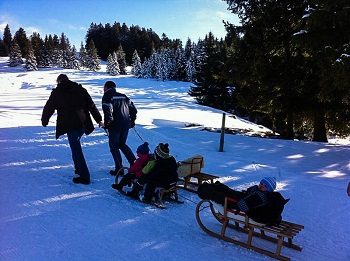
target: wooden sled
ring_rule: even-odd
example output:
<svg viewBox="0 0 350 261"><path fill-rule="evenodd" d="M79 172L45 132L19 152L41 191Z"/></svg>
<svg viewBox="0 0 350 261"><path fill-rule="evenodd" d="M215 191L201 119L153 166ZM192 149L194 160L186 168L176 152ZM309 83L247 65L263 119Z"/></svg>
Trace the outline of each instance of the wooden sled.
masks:
<svg viewBox="0 0 350 261"><path fill-rule="evenodd" d="M301 247L293 243L293 239L304 227L304 226L285 221L282 221L279 225L273 226L269 226L259 223L253 221L244 213L235 214L233 211L227 208L227 203L228 199L226 197L225 202L225 206L218 205L208 200L202 200L197 204L195 212L197 222L202 230L212 236L257 252L279 260L286 261L291 259L282 255L281 252L283 246L296 250L301 251ZM221 229L217 232L215 232L203 224L201 217L202 211L206 209L208 213L210 208L210 214L220 223ZM273 251L253 245L253 238L258 238L269 241L276 244L276 249ZM244 241L238 240L237 237L234 238L227 235L227 227L247 234L247 239Z"/></svg>
<svg viewBox="0 0 350 261"><path fill-rule="evenodd" d="M128 171L129 168L125 167L121 167L117 172L115 178L115 184L119 184L120 179L124 176L124 170Z"/></svg>
<svg viewBox="0 0 350 261"><path fill-rule="evenodd" d="M181 188L192 192L196 192L196 190L189 187L189 185L194 185L194 187L197 187L204 182L209 182L213 185L215 179L220 178L217 176L213 175L202 172L202 168L204 167L204 160L203 156L199 155L196 155L188 159L178 162L178 174L180 179L183 179L183 185Z"/></svg>
<svg viewBox="0 0 350 261"><path fill-rule="evenodd" d="M160 206L164 206L164 201L165 199L169 199L175 202L180 203L184 203L184 202L179 200L178 191L178 187L176 184L176 182L172 183L174 184L170 184L171 186L167 189L160 187L157 188L156 191L157 190L159 194L159 199L156 201L158 201ZM123 167L119 169L115 177L115 184L119 184L120 180L124 175L124 170L127 170L128 172L128 168L127 167Z"/></svg>

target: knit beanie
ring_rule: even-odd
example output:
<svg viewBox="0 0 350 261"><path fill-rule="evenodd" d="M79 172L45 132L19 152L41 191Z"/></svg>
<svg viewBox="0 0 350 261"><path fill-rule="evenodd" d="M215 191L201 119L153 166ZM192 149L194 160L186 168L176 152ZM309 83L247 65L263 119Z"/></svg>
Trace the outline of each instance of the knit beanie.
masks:
<svg viewBox="0 0 350 261"><path fill-rule="evenodd" d="M264 177L260 182L260 184L263 184L269 192L273 192L276 188L276 178L274 177Z"/></svg>
<svg viewBox="0 0 350 261"><path fill-rule="evenodd" d="M148 144L149 146L148 142L145 142L137 148L137 153L144 154L149 154L150 150Z"/></svg>
<svg viewBox="0 0 350 261"><path fill-rule="evenodd" d="M104 87L106 87L108 89L112 88L116 88L116 84L112 81L106 81L106 84L105 82Z"/></svg>
<svg viewBox="0 0 350 261"><path fill-rule="evenodd" d="M169 144L165 143L166 144L160 143L159 144L155 149L154 153L159 156L159 157L164 158L164 159L169 157Z"/></svg>

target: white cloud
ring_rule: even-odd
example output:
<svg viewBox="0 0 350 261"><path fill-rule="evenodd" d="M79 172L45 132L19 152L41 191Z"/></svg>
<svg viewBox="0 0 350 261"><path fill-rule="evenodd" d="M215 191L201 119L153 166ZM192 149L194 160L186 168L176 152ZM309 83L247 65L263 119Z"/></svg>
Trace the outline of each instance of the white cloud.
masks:
<svg viewBox="0 0 350 261"><path fill-rule="evenodd" d="M39 28L31 26L24 26L23 28L25 31L28 37L29 36L31 35L35 32L41 34L41 30Z"/></svg>
<svg viewBox="0 0 350 261"><path fill-rule="evenodd" d="M35 26L21 24L18 22L13 18L7 15L0 15L0 33L2 38L3 34L3 33L6 26L8 24L10 28L10 31L13 37L16 32L19 28L23 28L25 30L26 34L28 37L34 32L40 33L41 31L41 29Z"/></svg>
<svg viewBox="0 0 350 261"><path fill-rule="evenodd" d="M67 23L65 23L59 20L55 19L50 19L47 21L51 24L56 25L54 26L58 26L63 29L64 28L66 28L70 30L85 31L87 30L87 28L83 26L79 26Z"/></svg>
<svg viewBox="0 0 350 261"><path fill-rule="evenodd" d="M85 31L88 29L85 27L81 26L77 26L69 24L66 25L69 29L74 30Z"/></svg>
<svg viewBox="0 0 350 261"><path fill-rule="evenodd" d="M217 17L218 17L222 20L234 20L234 14L221 11L217 11L215 12Z"/></svg>
<svg viewBox="0 0 350 261"><path fill-rule="evenodd" d="M1 16L0 14L0 31L1 35L0 35L2 38L4 30L7 24L9 24L12 35L13 34L13 30L15 29L11 28L14 26L12 25L17 26L18 24L13 18L8 15L6 15L2 14Z"/></svg>
<svg viewBox="0 0 350 261"><path fill-rule="evenodd" d="M217 23L220 22L220 24L222 20L233 22L237 20L237 17L233 14L228 11L220 11L214 10L204 9L199 11L194 14L195 20L197 20L197 22L204 23L208 23L208 21Z"/></svg>

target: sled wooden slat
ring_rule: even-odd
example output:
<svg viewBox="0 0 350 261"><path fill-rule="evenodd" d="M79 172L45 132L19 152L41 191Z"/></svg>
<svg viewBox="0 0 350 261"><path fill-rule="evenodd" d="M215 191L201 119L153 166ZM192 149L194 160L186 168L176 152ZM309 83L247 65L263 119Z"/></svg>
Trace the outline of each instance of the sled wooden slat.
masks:
<svg viewBox="0 0 350 261"><path fill-rule="evenodd" d="M185 177L184 178L184 188L186 189L188 188L188 184L194 184L198 186L202 184L202 183L206 181L210 181L211 184L213 184L215 179L219 178L220 177L216 176L213 175L200 172L196 173L194 173L189 175ZM197 183L190 182L192 178L193 178L197 179Z"/></svg>
<svg viewBox="0 0 350 261"><path fill-rule="evenodd" d="M177 199L178 201L178 191L177 193L178 188L175 183L175 185L171 186L169 189L161 188L159 194L160 192L160 202L163 202L164 196L167 194L174 193L176 201Z"/></svg>
<svg viewBox="0 0 350 261"><path fill-rule="evenodd" d="M237 215L232 215L228 214L235 212L227 208L227 199L226 197L223 214L216 210L213 204L210 200L203 200L198 203L196 209L196 219L201 229L210 235L226 241L255 251L279 260L287 261L291 258L281 255L283 246L299 251L302 251L301 247L293 243L294 238L305 226L297 224L291 222L283 221L278 225L273 226L269 226L251 221L245 214L241 212ZM200 212L210 206L211 213L221 225L221 229L216 232L205 226L200 217ZM227 227L247 234L247 241L242 241L238 240L233 237L226 236ZM254 238L258 238L272 242L276 245L275 251L273 251L263 248L257 246L254 241Z"/></svg>
<svg viewBox="0 0 350 261"><path fill-rule="evenodd" d="M204 174L201 170L204 164L203 161L203 157L197 156L199 157L194 157L190 159L192 160L187 161L183 161L179 162L180 167L182 165L186 167L188 172L186 175L182 176L184 183L183 188L190 191L194 191L187 186L190 184L197 186L198 186L204 182L209 181L210 183L214 183L214 179L220 178L217 176L205 173ZM196 182L192 181L192 179L196 180Z"/></svg>

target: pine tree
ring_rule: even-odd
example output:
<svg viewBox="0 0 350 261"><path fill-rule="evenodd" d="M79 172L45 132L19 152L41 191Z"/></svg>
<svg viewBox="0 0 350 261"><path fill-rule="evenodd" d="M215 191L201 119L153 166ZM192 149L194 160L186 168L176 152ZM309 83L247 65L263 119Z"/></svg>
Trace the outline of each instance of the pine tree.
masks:
<svg viewBox="0 0 350 261"><path fill-rule="evenodd" d="M34 52L30 44L29 46L28 53L28 57L27 55L25 64L24 68L25 67L27 71L34 71L38 70L37 67L37 62L35 57Z"/></svg>
<svg viewBox="0 0 350 261"><path fill-rule="evenodd" d="M52 52L52 56L53 66L61 68L65 67L64 66L64 58L63 54L64 55L62 50L58 48L54 48Z"/></svg>
<svg viewBox="0 0 350 261"><path fill-rule="evenodd" d="M141 64L141 60L136 49L135 49L133 54L132 61L132 68L131 73L135 75L137 77L141 77L141 70L142 66Z"/></svg>
<svg viewBox="0 0 350 261"><path fill-rule="evenodd" d="M16 40L13 40L10 48L9 59L9 65L12 67L14 67L23 63L22 55L20 49L19 45L17 44Z"/></svg>
<svg viewBox="0 0 350 261"><path fill-rule="evenodd" d="M210 31L203 43L206 53L206 57L196 74L194 83L197 85L190 88L189 95L194 96L198 103L212 107L221 109L229 112L232 108L232 92L223 74L225 66L225 60L227 55L223 40L219 41Z"/></svg>
<svg viewBox="0 0 350 261"><path fill-rule="evenodd" d="M87 68L88 66L88 56L85 48L83 44L83 42L81 42L81 45L79 53L79 61L81 66Z"/></svg>
<svg viewBox="0 0 350 261"><path fill-rule="evenodd" d="M99 58L97 54L97 50L95 47L94 41L92 39L89 44L87 52L88 56L87 63L87 68L93 71L101 70L100 69L100 62Z"/></svg>
<svg viewBox="0 0 350 261"><path fill-rule="evenodd" d="M123 50L122 45L119 45L117 52L117 58L119 65L120 70L120 74L125 75L126 75L126 65L127 67L126 63L125 52Z"/></svg>
<svg viewBox="0 0 350 261"><path fill-rule="evenodd" d="M167 58L166 53L164 49L163 49L159 52L157 52L156 57L156 71L155 78L159 79L164 81L164 80L168 79L169 69L167 63Z"/></svg>
<svg viewBox="0 0 350 261"><path fill-rule="evenodd" d="M151 55L151 57L145 59L143 63L142 62L141 72L142 78L154 78L155 76L155 69L156 71L154 59L156 58L155 53Z"/></svg>
<svg viewBox="0 0 350 261"><path fill-rule="evenodd" d="M189 39L191 38L188 38L185 45L185 51L184 49L185 55L186 60L188 60L193 52L193 45L191 40Z"/></svg>
<svg viewBox="0 0 350 261"><path fill-rule="evenodd" d="M192 82L194 79L195 73L196 73L194 61L193 56L194 56L194 52L192 50L191 53L186 63L185 72L186 70L186 80Z"/></svg>
<svg viewBox="0 0 350 261"><path fill-rule="evenodd" d="M38 62L38 66L41 67L48 67L53 66L53 58L52 60L53 53L52 55L53 49L53 40L51 35L47 36L47 34L44 41L44 45L43 52L41 58Z"/></svg>
<svg viewBox="0 0 350 261"><path fill-rule="evenodd" d="M78 57L77 59L76 49L74 45L73 46L72 48L67 50L66 53L66 68L71 69L80 70L80 63Z"/></svg>
<svg viewBox="0 0 350 261"><path fill-rule="evenodd" d="M12 36L10 30L9 25L7 24L4 30L3 39L3 41L5 49L5 56L8 56L10 51L10 48L12 40Z"/></svg>
<svg viewBox="0 0 350 261"><path fill-rule="evenodd" d="M62 53L62 67L65 68L69 69L73 69L75 58L75 53L72 52L72 49L70 45L69 39L65 37L65 36L62 32L60 43L60 49Z"/></svg>
<svg viewBox="0 0 350 261"><path fill-rule="evenodd" d="M109 54L109 55L107 59L107 69L106 67L107 73L108 73L113 76L121 74L120 73L119 65L117 55L114 51L113 54Z"/></svg>
<svg viewBox="0 0 350 261"><path fill-rule="evenodd" d="M28 55L29 49L30 48L29 45L30 43L26 35L26 33L24 29L23 28L19 28L19 30L15 32L14 38L19 46L21 51L22 57L26 57Z"/></svg>
<svg viewBox="0 0 350 261"><path fill-rule="evenodd" d="M300 104L301 96L301 89L305 80L304 70L299 66L304 62L300 61L301 51L299 46L293 38L293 35L298 29L303 12L307 1L302 0L286 1L245 1L228 0L229 10L238 15L241 20L241 26L233 26L234 38L237 35L241 36L237 52L234 56L232 63L238 65L235 69L237 71L235 75L240 94L240 99L246 105L250 115L258 114L262 115L270 121L276 122L276 125L283 126L278 131L283 138L294 139L295 124L295 120L303 110L303 104Z"/></svg>
<svg viewBox="0 0 350 261"><path fill-rule="evenodd" d="M0 56L3 57L7 56L7 54L4 42L0 37Z"/></svg>
<svg viewBox="0 0 350 261"><path fill-rule="evenodd" d="M306 86L302 91L304 98L304 107L309 114L313 127L313 141L327 141L327 132L328 130L341 135L348 135L350 132L350 88L349 90L350 76L349 72L350 66L350 10L348 1L320 1L310 0L303 17L301 31L294 35L303 50L304 58L306 66L303 68L306 73Z"/></svg>
<svg viewBox="0 0 350 261"><path fill-rule="evenodd" d="M34 53L35 59L36 57L37 65L40 67L45 67L41 65L45 64L44 63L43 59L44 51L44 42L41 38L39 33L34 32L30 37L30 42Z"/></svg>
<svg viewBox="0 0 350 261"><path fill-rule="evenodd" d="M204 46L204 42L203 40L199 40L197 44L193 46L193 55L192 57L195 68L195 71L198 72L200 71L203 65L205 60L207 59L207 55Z"/></svg>
<svg viewBox="0 0 350 261"><path fill-rule="evenodd" d="M60 40L59 38L55 33L50 43L51 44L51 48L50 52L51 56L51 66L58 67L63 67L64 62L63 61L63 53L60 47Z"/></svg>
<svg viewBox="0 0 350 261"><path fill-rule="evenodd" d="M112 54L109 54L107 58L107 59L106 71L109 75L111 71L111 67L113 63L113 58Z"/></svg>
<svg viewBox="0 0 350 261"><path fill-rule="evenodd" d="M185 53L182 47L177 47L175 53L175 65L173 76L172 78L174 79L181 80L185 80L186 78L186 58Z"/></svg>

